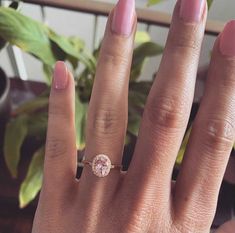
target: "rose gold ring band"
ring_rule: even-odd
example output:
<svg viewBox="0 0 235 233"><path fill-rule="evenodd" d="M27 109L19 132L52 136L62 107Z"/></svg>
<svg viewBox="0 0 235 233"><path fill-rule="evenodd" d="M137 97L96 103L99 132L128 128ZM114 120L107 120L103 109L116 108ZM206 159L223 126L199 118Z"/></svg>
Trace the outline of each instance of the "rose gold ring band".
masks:
<svg viewBox="0 0 235 233"><path fill-rule="evenodd" d="M92 161L84 160L79 163L79 164L83 164L84 167L84 165L88 165L92 166ZM112 164L111 167L111 169L122 169L122 165L114 164Z"/></svg>

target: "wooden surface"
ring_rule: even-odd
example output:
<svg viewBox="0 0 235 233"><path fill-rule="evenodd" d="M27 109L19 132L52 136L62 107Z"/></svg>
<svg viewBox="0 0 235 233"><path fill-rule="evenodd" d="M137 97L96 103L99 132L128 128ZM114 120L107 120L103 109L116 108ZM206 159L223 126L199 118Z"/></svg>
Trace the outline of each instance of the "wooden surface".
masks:
<svg viewBox="0 0 235 233"><path fill-rule="evenodd" d="M23 0L23 2L36 4L40 5L60 8L87 13L90 13L96 15L100 15L107 16L113 7L114 9L114 4L94 1L82 0ZM171 18L171 14L166 13L158 11L153 10L149 9L137 9L137 13L139 22L143 22L151 25L155 25L167 27L170 27ZM223 29L225 23L218 21L207 20L206 29L206 34L213 35L218 35Z"/></svg>

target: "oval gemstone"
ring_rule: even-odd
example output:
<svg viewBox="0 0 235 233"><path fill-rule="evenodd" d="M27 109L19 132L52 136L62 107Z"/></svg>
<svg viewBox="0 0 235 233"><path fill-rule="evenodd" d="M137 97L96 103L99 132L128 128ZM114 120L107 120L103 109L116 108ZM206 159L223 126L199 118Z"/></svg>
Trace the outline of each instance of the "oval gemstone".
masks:
<svg viewBox="0 0 235 233"><path fill-rule="evenodd" d="M92 164L92 170L95 175L99 177L104 177L108 175L110 171L111 167L111 162L109 158L107 158L109 157L103 154L100 154L98 155L93 159Z"/></svg>

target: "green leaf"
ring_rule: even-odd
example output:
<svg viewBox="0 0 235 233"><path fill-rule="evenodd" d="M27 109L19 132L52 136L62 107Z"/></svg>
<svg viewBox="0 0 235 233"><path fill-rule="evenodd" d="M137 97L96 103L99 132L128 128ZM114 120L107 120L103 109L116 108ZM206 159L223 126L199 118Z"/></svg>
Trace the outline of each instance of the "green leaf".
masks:
<svg viewBox="0 0 235 233"><path fill-rule="evenodd" d="M43 113L34 114L29 117L28 124L28 134L29 136L33 136L36 139L40 139L41 141L45 141L47 129L48 121L48 113L46 112L41 112Z"/></svg>
<svg viewBox="0 0 235 233"><path fill-rule="evenodd" d="M18 1L14 1L10 3L12 4L9 5L9 7L15 9L16 11L19 7L20 2Z"/></svg>
<svg viewBox="0 0 235 233"><path fill-rule="evenodd" d="M127 131L135 136L138 136L139 128L140 126L141 116L137 114L129 114L128 121L128 126Z"/></svg>
<svg viewBox="0 0 235 233"><path fill-rule="evenodd" d="M49 67L53 67L53 66L57 60L64 60L68 59L73 65L79 61L83 63L87 67L94 73L95 71L96 62L93 56L84 49L84 43L76 37L69 38L59 35L49 28L43 24L23 15L16 11L10 8L0 7L0 36L6 41L21 48L22 50L31 54L43 62L44 66L44 71L49 78Z"/></svg>
<svg viewBox="0 0 235 233"><path fill-rule="evenodd" d="M91 70L95 70L95 67L94 60L91 54L89 54L85 52L80 53L82 52L77 51L78 48L81 48L82 45L80 43L79 46L75 43L75 39L67 38L63 36L56 34L55 32L48 28L48 35L51 40L58 45L60 49L64 51L67 55L72 56L72 57L77 59L80 61L87 67Z"/></svg>
<svg viewBox="0 0 235 233"><path fill-rule="evenodd" d="M152 83L153 82L147 81L143 81L139 82L132 82L130 83L128 101L129 101L128 118L128 132L132 134L133 135L137 136L138 134L140 123L144 109L147 97L151 87Z"/></svg>
<svg viewBox="0 0 235 233"><path fill-rule="evenodd" d="M182 163L183 159L186 149L189 139L191 132L191 128L192 130L191 126L186 133L184 137L184 139L181 145L181 147L178 154L176 161L176 164L179 165Z"/></svg>
<svg viewBox="0 0 235 233"><path fill-rule="evenodd" d="M43 166L45 149L44 146L37 150L34 155L29 166L29 168L26 177L20 187L19 200L20 204L20 208L24 208L26 206L36 197L38 193L41 189L43 178Z"/></svg>
<svg viewBox="0 0 235 233"><path fill-rule="evenodd" d="M49 101L48 97L38 97L25 103L18 107L14 112L15 115L26 114L30 114L32 113L48 107Z"/></svg>
<svg viewBox="0 0 235 233"><path fill-rule="evenodd" d="M73 36L71 37L69 37L68 40L74 48L75 51L80 54L81 53L82 53L85 47L85 45L84 41L77 37ZM77 69L78 65L78 59L70 55L67 55L67 59L72 65L75 71Z"/></svg>
<svg viewBox="0 0 235 233"><path fill-rule="evenodd" d="M208 8L209 10L213 2L213 0L207 0Z"/></svg>
<svg viewBox="0 0 235 233"><path fill-rule="evenodd" d="M163 50L163 47L153 42L147 42L142 44L135 49L133 54L133 58L131 72L131 81L135 80L139 77L141 73L145 62L147 58L155 56L162 54Z"/></svg>
<svg viewBox="0 0 235 233"><path fill-rule="evenodd" d="M89 102L91 95L93 85L94 81L95 75L91 74L88 70L89 69L84 69L84 70L78 77L76 81L76 90L79 96L81 101L84 102Z"/></svg>
<svg viewBox="0 0 235 233"><path fill-rule="evenodd" d="M0 50L4 48L6 46L7 42L1 37L0 38Z"/></svg>
<svg viewBox="0 0 235 233"><path fill-rule="evenodd" d="M85 145L85 131L86 125L87 107L88 107L87 103L82 103L79 97L79 96L76 95L75 102L75 118L76 136L76 143L77 149L81 150L84 149Z"/></svg>
<svg viewBox="0 0 235 233"><path fill-rule="evenodd" d="M128 102L129 100L128 119L128 132L136 136L138 135L138 134L140 123L144 109L147 97L152 83L150 82L143 81L141 82L134 82L130 83L129 93Z"/></svg>
<svg viewBox="0 0 235 233"><path fill-rule="evenodd" d="M20 150L28 131L27 124L28 120L28 116L22 115L12 120L7 124L7 125L5 133L4 144L4 156L6 163L7 166L12 176L12 177L16 178L17 176L17 169L20 158Z"/></svg>
<svg viewBox="0 0 235 233"><path fill-rule="evenodd" d="M156 5L157 4L163 1L164 0L148 0L147 5L148 6ZM213 0L207 0L208 6L208 10L210 8L212 3L213 3Z"/></svg>
<svg viewBox="0 0 235 233"><path fill-rule="evenodd" d="M135 108L138 112L138 110L141 111L144 109L145 104L147 96L141 93L136 92L132 90L130 90L129 95L129 104L130 108Z"/></svg>
<svg viewBox="0 0 235 233"><path fill-rule="evenodd" d="M81 38L74 36L72 36L68 38L68 40L71 44L77 53L81 52L85 48L85 44L83 40Z"/></svg>
<svg viewBox="0 0 235 233"><path fill-rule="evenodd" d="M152 39L151 38L148 32L144 31L137 31L135 37L135 43L137 44L141 44L147 42L148 42Z"/></svg>
<svg viewBox="0 0 235 233"><path fill-rule="evenodd" d="M41 60L46 64L53 65L57 59L56 59L51 48L51 42L48 37L47 32L47 28L42 24L30 18L23 15L11 8L0 7L0 35L3 39L20 48L24 51L30 53Z"/></svg>
<svg viewBox="0 0 235 233"><path fill-rule="evenodd" d="M140 94L144 95L146 100L147 95L148 95L153 83L152 81L140 81L136 82L131 82L129 86L130 92L135 92L134 95L139 93Z"/></svg>
<svg viewBox="0 0 235 233"><path fill-rule="evenodd" d="M164 0L148 0L147 6L148 5L149 6L157 4L163 1Z"/></svg>
<svg viewBox="0 0 235 233"><path fill-rule="evenodd" d="M53 70L52 66L48 65L44 63L43 66L43 71L45 78L46 83L47 85L51 85L52 82Z"/></svg>

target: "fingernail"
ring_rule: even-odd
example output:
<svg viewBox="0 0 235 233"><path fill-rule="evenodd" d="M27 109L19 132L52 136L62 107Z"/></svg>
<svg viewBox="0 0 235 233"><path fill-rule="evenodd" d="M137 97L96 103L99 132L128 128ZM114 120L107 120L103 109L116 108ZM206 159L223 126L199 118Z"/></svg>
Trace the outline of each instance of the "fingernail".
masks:
<svg viewBox="0 0 235 233"><path fill-rule="evenodd" d="M58 61L55 66L53 76L53 85L55 89L60 90L65 89L67 85L68 77L67 67L66 66L64 62L60 61Z"/></svg>
<svg viewBox="0 0 235 233"><path fill-rule="evenodd" d="M135 10L135 0L119 0L115 8L112 23L112 30L116 33L122 35L128 36L131 34L133 26Z"/></svg>
<svg viewBox="0 0 235 233"><path fill-rule="evenodd" d="M181 0L180 12L180 16L184 21L189 22L200 22L202 17L206 2L206 0Z"/></svg>
<svg viewBox="0 0 235 233"><path fill-rule="evenodd" d="M235 20L231 20L233 21L228 22L225 27L221 35L220 40L220 49L222 54L228 56L235 56Z"/></svg>

